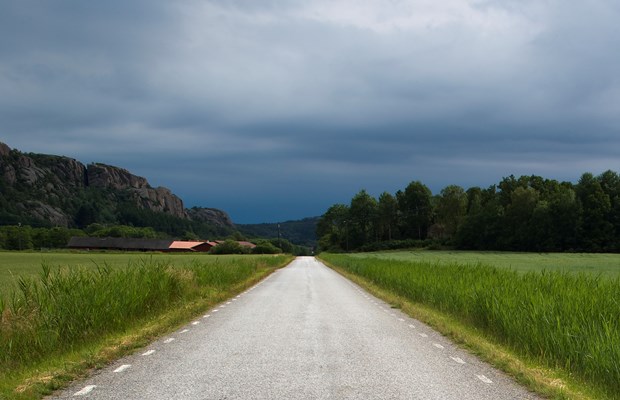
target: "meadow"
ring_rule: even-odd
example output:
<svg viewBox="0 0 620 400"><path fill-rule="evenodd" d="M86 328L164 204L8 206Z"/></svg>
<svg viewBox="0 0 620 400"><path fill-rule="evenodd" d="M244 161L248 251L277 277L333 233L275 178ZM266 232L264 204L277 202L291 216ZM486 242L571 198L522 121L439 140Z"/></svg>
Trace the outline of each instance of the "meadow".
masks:
<svg viewBox="0 0 620 400"><path fill-rule="evenodd" d="M455 263L472 265L473 264L480 264L510 269L520 272L528 272L545 270L551 272L555 271L560 272L583 273L613 278L620 276L620 254L602 253L542 253L508 252L456 251L441 251L414 250L410 251L397 251L350 254L355 258L372 258L411 262L436 263L445 265Z"/></svg>
<svg viewBox="0 0 620 400"><path fill-rule="evenodd" d="M293 257L285 255L257 255L231 256L140 254L2 253L1 270L11 270L11 275L5 272L4 293L0 298L0 398L37 398L59 384L49 376L67 377L66 366L81 365L77 373L98 363L109 361L122 354L123 350L162 334L264 277L274 270L287 264ZM43 384L31 376L42 373ZM15 389L24 386L24 382L39 382L25 385L29 390ZM45 369L51 367L54 373Z"/></svg>
<svg viewBox="0 0 620 400"><path fill-rule="evenodd" d="M503 253L396 252L365 254L321 254L321 258L336 268L359 277L368 282L417 304L428 306L474 328L512 352L545 367L557 368L612 399L617 399L620 393L620 278L613 266L616 255L568 255L506 254L499 267L490 266L494 258L502 258ZM597 269L597 261L601 261L601 274Z"/></svg>
<svg viewBox="0 0 620 400"><path fill-rule="evenodd" d="M158 263L169 263L178 267L187 266L203 260L210 262L214 261L214 256L206 254L197 254L179 253L175 254L130 252L20 252L1 251L0 256L0 293L7 293L10 289L14 289L18 277L36 276L40 273L42 264L54 267L59 266L75 268L80 267L96 270L98 266L108 266L114 268L123 268L146 260ZM255 256L243 256L243 259L250 259ZM226 259L234 259L233 255Z"/></svg>

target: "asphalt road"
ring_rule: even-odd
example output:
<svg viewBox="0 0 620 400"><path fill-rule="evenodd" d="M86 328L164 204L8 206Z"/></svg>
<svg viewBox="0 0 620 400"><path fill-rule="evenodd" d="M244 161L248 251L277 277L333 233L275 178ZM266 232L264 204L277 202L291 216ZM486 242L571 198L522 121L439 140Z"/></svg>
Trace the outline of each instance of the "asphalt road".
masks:
<svg viewBox="0 0 620 400"><path fill-rule="evenodd" d="M79 382L49 398L60 399L90 398L95 399L405 399L471 400L534 399L540 398L517 385L503 374L456 347L436 332L372 296L311 257L302 257L236 298L217 307L168 337L163 338L150 346L99 371L89 379Z"/></svg>

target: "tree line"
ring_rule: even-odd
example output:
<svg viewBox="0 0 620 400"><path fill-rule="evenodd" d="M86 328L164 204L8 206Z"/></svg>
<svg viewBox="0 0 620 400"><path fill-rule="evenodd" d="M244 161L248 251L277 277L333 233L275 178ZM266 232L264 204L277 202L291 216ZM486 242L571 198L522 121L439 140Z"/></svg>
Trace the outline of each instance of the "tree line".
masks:
<svg viewBox="0 0 620 400"><path fill-rule="evenodd" d="M107 225L95 223L83 229L57 227L51 228L33 227L29 225L19 225L0 226L0 250L26 250L57 249L66 248L70 238L76 236L160 239L171 239L169 235L164 232L157 231L151 227L139 227L124 225ZM212 254L274 254L285 253L297 255L311 255L310 247L297 245L284 238L258 238L248 239L239 232L235 232L226 237L226 241L212 249ZM250 249L240 245L237 241L250 241L256 244L256 248ZM186 233L180 240L200 240L192 233Z"/></svg>
<svg viewBox="0 0 620 400"><path fill-rule="evenodd" d="M487 188L473 187L466 190L458 185L449 185L435 195L421 181L413 181L404 189L392 194L385 192L374 198L365 189L357 193L348 204L333 204L317 223L317 235L320 249L330 251L363 251L434 245L476 250L613 252L620 251L620 176L615 171L607 171L597 176L585 172L576 184L548 179L538 176L505 177L497 184Z"/></svg>

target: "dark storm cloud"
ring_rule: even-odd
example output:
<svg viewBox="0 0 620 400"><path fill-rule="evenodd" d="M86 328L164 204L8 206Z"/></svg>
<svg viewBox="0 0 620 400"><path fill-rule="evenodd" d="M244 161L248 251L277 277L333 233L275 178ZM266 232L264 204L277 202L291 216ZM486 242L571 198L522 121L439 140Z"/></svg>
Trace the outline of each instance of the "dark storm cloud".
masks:
<svg viewBox="0 0 620 400"><path fill-rule="evenodd" d="M295 218L322 213L329 204L346 201L363 187L374 194L401 189L411 180L422 180L436 192L448 184L489 186L508 174L537 174L562 180L576 180L582 172L617 169L620 150L620 54L620 6L611 1L572 3L553 1L416 0L393 2L375 0L255 1L108 1L104 2L11 0L2 2L0 20L0 139L21 150L70 155L85 162L98 161L120 165L149 178L152 183L170 187L191 205L222 207L240 222Z"/></svg>

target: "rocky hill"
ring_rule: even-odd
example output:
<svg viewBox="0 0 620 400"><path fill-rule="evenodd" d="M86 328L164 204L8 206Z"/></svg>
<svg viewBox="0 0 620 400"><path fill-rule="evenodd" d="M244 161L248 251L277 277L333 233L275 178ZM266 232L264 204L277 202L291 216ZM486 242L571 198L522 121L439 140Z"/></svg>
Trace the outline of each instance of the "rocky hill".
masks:
<svg viewBox="0 0 620 400"><path fill-rule="evenodd" d="M42 226L82 227L94 222L111 223L137 223L165 219L168 226L173 222L190 230L198 224L207 224L222 232L234 230L234 225L227 214L221 210L209 209L198 209L186 210L181 199L165 187L152 188L145 178L134 175L122 168L96 163L85 165L74 159L61 156L25 153L12 149L4 143L0 143L0 225L20 223Z"/></svg>

